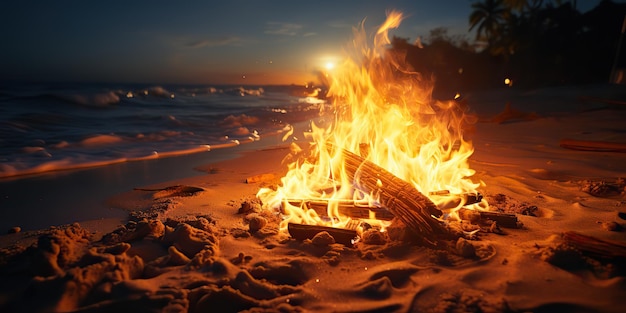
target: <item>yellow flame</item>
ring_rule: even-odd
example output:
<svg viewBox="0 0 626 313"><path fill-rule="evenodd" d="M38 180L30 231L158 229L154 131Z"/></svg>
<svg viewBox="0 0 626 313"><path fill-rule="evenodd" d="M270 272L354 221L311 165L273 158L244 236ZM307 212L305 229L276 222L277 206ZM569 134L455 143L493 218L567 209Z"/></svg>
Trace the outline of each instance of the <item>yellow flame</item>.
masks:
<svg viewBox="0 0 626 313"><path fill-rule="evenodd" d="M345 54L343 62L337 63L329 77L329 95L332 99L333 119L331 123L317 125L313 123L310 132L305 134L310 143L310 156L290 164L288 173L283 177L277 190L261 189L257 195L267 208L281 208L286 218L280 229L286 229L287 222L292 222L343 227L351 218L339 215L338 200L353 200L375 204L377 200L375 195L366 194L359 189L358 184L349 178L344 168L341 150L346 149L380 166L408 182L425 195L434 194L430 198L438 205L443 205L450 200L449 195L475 191L479 184L473 182L468 178L474 174L467 161L473 151L471 143L463 138L463 129L471 122L460 101L439 102L432 99L433 82L410 70L401 56L390 52L388 31L398 27L402 19L402 13L391 11L370 42L362 24L353 30L355 37ZM326 199L329 203L327 213L328 219L322 219L319 214L305 205L292 205L285 199ZM329 149L329 145L342 149ZM448 193L436 192L443 190Z"/></svg>

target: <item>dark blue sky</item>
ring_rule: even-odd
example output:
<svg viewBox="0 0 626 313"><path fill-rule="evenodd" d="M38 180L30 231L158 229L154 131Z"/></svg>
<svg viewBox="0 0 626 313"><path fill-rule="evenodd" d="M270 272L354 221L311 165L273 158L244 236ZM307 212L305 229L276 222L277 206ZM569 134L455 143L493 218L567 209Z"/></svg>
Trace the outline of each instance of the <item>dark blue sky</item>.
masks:
<svg viewBox="0 0 626 313"><path fill-rule="evenodd" d="M386 10L395 9L404 13L406 17L399 29L391 34L413 40L419 36L426 37L432 28L447 27L450 34L467 34L469 16L473 0L450 0L372 1L368 0L266 1L257 0L189 1L91 1L61 0L53 1L5 0L0 7L0 80L79 81L175 83L301 84L312 78L312 72L340 55L342 49L352 38L352 28L366 18L365 27L369 30L375 29L385 18ZM595 0L578 0L578 7L582 12L600 2Z"/></svg>

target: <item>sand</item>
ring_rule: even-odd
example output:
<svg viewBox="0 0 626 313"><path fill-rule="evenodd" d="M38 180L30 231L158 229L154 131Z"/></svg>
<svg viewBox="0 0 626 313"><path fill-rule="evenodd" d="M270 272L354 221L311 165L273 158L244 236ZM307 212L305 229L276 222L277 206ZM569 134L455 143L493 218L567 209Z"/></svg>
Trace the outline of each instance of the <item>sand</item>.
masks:
<svg viewBox="0 0 626 313"><path fill-rule="evenodd" d="M553 90L545 94L537 93L485 95L466 98L468 105L477 107L479 121L470 135L476 150L469 162L493 211L514 213L522 226L515 228L496 227L484 219L450 226L465 230L464 239L442 239L437 247L423 247L389 234L372 234L354 245L340 245L326 232L301 242L278 230L279 214L261 210L255 195L259 188L275 186L286 169L281 161L289 152L287 145L252 150L237 158L199 167L203 175L134 188L108 199L108 205L128 211L128 221L123 224L79 223L2 236L0 303L1 312L128 312L477 312L622 312L626 297L626 197L625 192L626 154L617 152L578 151L560 147L561 139L624 142L625 105L577 99L577 92ZM616 96L605 90L603 97Z"/></svg>

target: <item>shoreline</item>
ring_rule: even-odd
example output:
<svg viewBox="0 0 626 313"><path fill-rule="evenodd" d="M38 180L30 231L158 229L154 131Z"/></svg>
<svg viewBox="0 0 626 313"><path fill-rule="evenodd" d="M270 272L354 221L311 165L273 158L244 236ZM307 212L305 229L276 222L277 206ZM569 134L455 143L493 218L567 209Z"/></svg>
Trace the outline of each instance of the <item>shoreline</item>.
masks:
<svg viewBox="0 0 626 313"><path fill-rule="evenodd" d="M246 152L280 145L280 132L264 136L261 140L235 144L222 145L209 151L171 155L164 157L143 159L98 166L46 172L21 176L8 177L0 179L0 234L4 234L13 227L20 227L22 231L31 231L46 228L52 225L61 225L84 221L96 222L100 220L112 219L121 223L127 216L127 212L118 208L111 207L105 202L108 198L133 189L206 174L196 168L239 157Z"/></svg>

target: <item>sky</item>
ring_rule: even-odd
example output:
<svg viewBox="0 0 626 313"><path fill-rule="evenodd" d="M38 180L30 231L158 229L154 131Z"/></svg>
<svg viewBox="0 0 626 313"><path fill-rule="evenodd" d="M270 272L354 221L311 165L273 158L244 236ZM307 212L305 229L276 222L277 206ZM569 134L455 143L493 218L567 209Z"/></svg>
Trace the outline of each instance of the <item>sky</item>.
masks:
<svg viewBox="0 0 626 313"><path fill-rule="evenodd" d="M0 81L39 81L140 83L244 84L252 85L275 84L303 84L314 79L314 73L327 63L340 58L343 49L352 39L352 29L364 20L365 29L373 31L385 20L387 10L400 10L406 16L400 27L390 34L413 41L418 37L427 37L431 30L438 27L446 27L450 35L461 34L472 40L474 35L468 33L468 20L474 0L421 0L399 1L345 0L296 0L150 1L4 0L0 12ZM581 11L595 6L600 0L578 0L578 6Z"/></svg>

